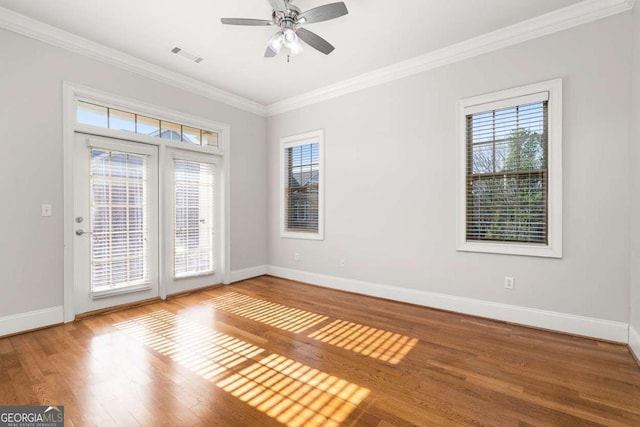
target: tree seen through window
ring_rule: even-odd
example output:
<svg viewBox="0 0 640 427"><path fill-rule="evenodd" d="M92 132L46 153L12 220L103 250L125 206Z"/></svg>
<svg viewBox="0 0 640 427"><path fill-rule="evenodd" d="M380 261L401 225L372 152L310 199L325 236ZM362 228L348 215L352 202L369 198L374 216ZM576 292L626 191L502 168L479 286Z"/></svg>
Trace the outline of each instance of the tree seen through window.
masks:
<svg viewBox="0 0 640 427"><path fill-rule="evenodd" d="M467 115L467 240L503 241L533 243L547 243L547 110L547 101Z"/></svg>

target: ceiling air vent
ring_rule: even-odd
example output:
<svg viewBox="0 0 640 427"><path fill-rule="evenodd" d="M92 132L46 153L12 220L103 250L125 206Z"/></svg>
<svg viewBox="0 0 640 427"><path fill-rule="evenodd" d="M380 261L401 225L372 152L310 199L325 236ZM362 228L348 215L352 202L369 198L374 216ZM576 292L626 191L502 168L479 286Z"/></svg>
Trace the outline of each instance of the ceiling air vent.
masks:
<svg viewBox="0 0 640 427"><path fill-rule="evenodd" d="M199 64L200 63L204 61L204 59L203 58L186 51L178 47L174 47L171 51L171 52L188 60Z"/></svg>

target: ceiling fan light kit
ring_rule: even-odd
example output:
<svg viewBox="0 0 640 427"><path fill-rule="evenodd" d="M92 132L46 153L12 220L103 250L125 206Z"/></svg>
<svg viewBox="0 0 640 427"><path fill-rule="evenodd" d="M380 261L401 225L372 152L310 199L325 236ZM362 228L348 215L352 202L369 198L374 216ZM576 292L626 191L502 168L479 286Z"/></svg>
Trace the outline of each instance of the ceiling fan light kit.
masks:
<svg viewBox="0 0 640 427"><path fill-rule="evenodd" d="M228 25L263 26L276 26L280 28L273 37L268 41L264 56L269 58L277 56L283 46L289 50L287 57L299 54L303 49L301 41L326 55L330 54L335 48L323 38L312 32L301 27L302 24L308 24L330 20L348 14L348 10L343 2L331 3L302 12L288 0L269 0L273 10L271 20L265 20L241 18L221 18L222 23Z"/></svg>

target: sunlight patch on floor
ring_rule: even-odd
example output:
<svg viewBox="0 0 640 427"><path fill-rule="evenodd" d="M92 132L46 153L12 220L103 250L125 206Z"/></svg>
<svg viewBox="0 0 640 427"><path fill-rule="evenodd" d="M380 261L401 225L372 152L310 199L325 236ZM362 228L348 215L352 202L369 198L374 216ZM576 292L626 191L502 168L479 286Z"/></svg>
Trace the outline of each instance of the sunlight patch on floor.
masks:
<svg viewBox="0 0 640 427"><path fill-rule="evenodd" d="M201 303L211 305L215 308L221 310L275 327L283 330L297 333L302 332L315 325L327 319L327 317L316 313L294 308L234 292L229 292Z"/></svg>
<svg viewBox="0 0 640 427"><path fill-rule="evenodd" d="M113 325L139 340L161 354L169 356L180 365L187 367L206 379L211 379L233 367L264 351L263 349L222 333L214 331L198 323L186 320L164 310L160 310L155 312L135 317L130 320Z"/></svg>
<svg viewBox="0 0 640 427"><path fill-rule="evenodd" d="M393 364L398 364L409 352L418 343L418 339L387 331L371 327L342 320L336 320L321 329L309 335L309 337L350 351Z"/></svg>
<svg viewBox="0 0 640 427"><path fill-rule="evenodd" d="M367 389L282 356L274 354L217 383L217 385L241 400L290 427L314 425L328 426L341 424L349 415L370 393Z"/></svg>
<svg viewBox="0 0 640 427"><path fill-rule="evenodd" d="M219 387L254 408L290 427L307 426L337 426L344 422L357 407L371 392L367 389L278 354L263 355L264 349L163 310L159 310L112 325L118 329L135 338L159 353L166 356Z"/></svg>

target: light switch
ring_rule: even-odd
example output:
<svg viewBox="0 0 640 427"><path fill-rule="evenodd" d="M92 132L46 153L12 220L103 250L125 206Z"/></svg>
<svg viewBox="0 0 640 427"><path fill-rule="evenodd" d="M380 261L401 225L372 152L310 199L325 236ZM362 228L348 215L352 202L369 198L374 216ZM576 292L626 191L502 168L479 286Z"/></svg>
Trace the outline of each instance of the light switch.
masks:
<svg viewBox="0 0 640 427"><path fill-rule="evenodd" d="M52 215L52 205L48 204L42 204L42 217L51 217Z"/></svg>

